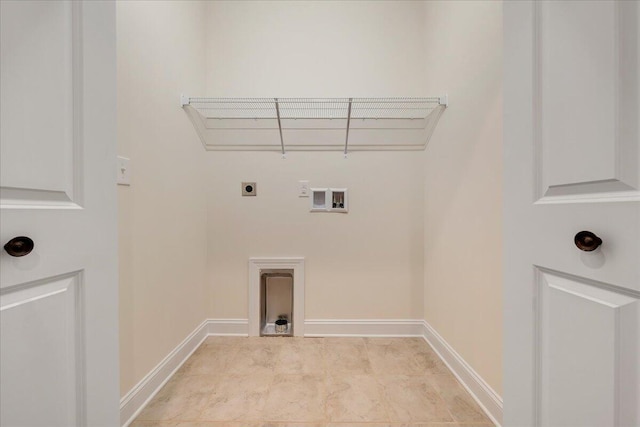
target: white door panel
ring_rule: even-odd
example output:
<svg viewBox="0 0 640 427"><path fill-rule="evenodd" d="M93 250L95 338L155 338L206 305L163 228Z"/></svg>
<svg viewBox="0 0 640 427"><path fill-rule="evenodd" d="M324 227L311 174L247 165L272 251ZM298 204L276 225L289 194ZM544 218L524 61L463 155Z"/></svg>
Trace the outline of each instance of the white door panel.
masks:
<svg viewBox="0 0 640 427"><path fill-rule="evenodd" d="M74 161L75 153L80 151L80 101L81 81L79 62L80 35L79 30L81 18L78 7L73 7L71 2L55 1L13 2L2 3L1 25L2 31L1 46L2 102L1 106L2 140L15 142L2 145L0 172L3 185L2 194L3 204L33 203L39 200L45 205L74 201L74 179L79 178L78 163ZM39 173L25 173L25 170L37 170Z"/></svg>
<svg viewBox="0 0 640 427"><path fill-rule="evenodd" d="M12 288L0 296L1 364L1 386L2 398L0 408L3 424L7 426L72 426L81 425L83 404L77 400L84 396L82 371L84 350L82 328L82 300L79 296L81 275L74 274ZM25 407L32 407L34 411L24 411Z"/></svg>
<svg viewBox="0 0 640 427"><path fill-rule="evenodd" d="M1 371L0 425L13 427L32 426L114 426L119 424L117 300L115 149L115 4L110 1L4 1L0 2L1 29L0 92L1 111L0 242L3 246L15 236L27 236L35 242L34 251L23 257L11 256L7 250L0 250L0 307L1 325L0 367Z"/></svg>
<svg viewBox="0 0 640 427"><path fill-rule="evenodd" d="M539 195L545 202L551 195L551 201L558 202L553 196L593 200L601 199L608 195L640 199L638 132L638 121L640 114L638 103L638 12L637 2L592 1L580 2L558 1L537 3L534 46L534 83L537 87L535 119L540 186Z"/></svg>
<svg viewBox="0 0 640 427"><path fill-rule="evenodd" d="M603 284L541 270L539 274L539 295L536 316L538 333L536 345L539 363L539 405L541 424L552 426L633 426L635 408L640 407L638 360L640 356L636 343L640 341L640 300L638 296L628 295L621 289L608 288ZM597 402L592 405L585 405L585 402Z"/></svg>
<svg viewBox="0 0 640 427"><path fill-rule="evenodd" d="M504 3L505 74L504 135L505 153L505 376L504 419L507 426L640 426L640 173L639 104L640 8L637 1L524 1ZM584 229L601 237L603 244L593 252L578 250L573 237Z"/></svg>

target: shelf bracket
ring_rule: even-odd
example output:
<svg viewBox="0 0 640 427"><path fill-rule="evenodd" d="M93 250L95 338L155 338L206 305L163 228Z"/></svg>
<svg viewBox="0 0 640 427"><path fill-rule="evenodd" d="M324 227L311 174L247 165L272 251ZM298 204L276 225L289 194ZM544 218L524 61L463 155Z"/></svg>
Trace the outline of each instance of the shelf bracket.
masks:
<svg viewBox="0 0 640 427"><path fill-rule="evenodd" d="M440 96L439 99L439 105L441 105L445 107L448 107L448 94L443 95L445 96Z"/></svg>
<svg viewBox="0 0 640 427"><path fill-rule="evenodd" d="M286 155L284 146L282 128L281 123L281 119L280 115L278 98L274 98L275 102L275 107L276 109L279 132L281 142L282 158L285 159Z"/></svg>
<svg viewBox="0 0 640 427"><path fill-rule="evenodd" d="M180 99L180 103L181 107L183 107L190 104L190 98L187 96L183 94L181 94Z"/></svg>
<svg viewBox="0 0 640 427"><path fill-rule="evenodd" d="M350 122L352 105L352 98L349 98L348 111L347 123L346 132L345 146L344 153L344 157L347 158L348 147L348 143L350 126Z"/></svg>

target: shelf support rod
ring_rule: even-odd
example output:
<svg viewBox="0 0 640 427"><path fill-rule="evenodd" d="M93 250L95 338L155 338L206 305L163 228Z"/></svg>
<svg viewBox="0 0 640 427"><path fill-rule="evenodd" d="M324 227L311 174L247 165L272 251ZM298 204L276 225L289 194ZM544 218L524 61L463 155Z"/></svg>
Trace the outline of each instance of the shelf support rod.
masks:
<svg viewBox="0 0 640 427"><path fill-rule="evenodd" d="M274 98L275 102L279 132L281 142L281 146L282 154L283 159L286 158L286 155L284 146L282 128L281 123L281 119L280 115L278 98Z"/></svg>
<svg viewBox="0 0 640 427"><path fill-rule="evenodd" d="M347 158L348 147L348 143L350 126L350 122L352 105L352 98L349 98L348 111L347 124L346 133L345 146L344 153L344 157Z"/></svg>

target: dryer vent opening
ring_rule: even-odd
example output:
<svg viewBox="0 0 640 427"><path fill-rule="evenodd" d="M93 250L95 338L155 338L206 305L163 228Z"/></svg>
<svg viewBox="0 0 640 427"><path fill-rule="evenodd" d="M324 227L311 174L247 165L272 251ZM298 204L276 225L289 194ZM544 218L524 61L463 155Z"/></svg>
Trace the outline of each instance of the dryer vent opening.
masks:
<svg viewBox="0 0 640 427"><path fill-rule="evenodd" d="M260 336L293 336L294 325L292 324L293 316L294 286L293 288L294 279L293 270L261 270L260 279Z"/></svg>

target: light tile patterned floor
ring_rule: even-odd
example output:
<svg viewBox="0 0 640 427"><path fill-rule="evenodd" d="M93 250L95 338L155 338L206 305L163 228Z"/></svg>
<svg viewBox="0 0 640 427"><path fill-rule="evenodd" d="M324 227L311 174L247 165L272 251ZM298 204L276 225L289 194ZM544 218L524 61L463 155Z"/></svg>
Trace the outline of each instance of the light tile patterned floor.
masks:
<svg viewBox="0 0 640 427"><path fill-rule="evenodd" d="M485 427L493 425L427 344L421 338L274 338L210 337L193 355L138 416L132 427L212 427L217 426L240 427L366 427Z"/></svg>

